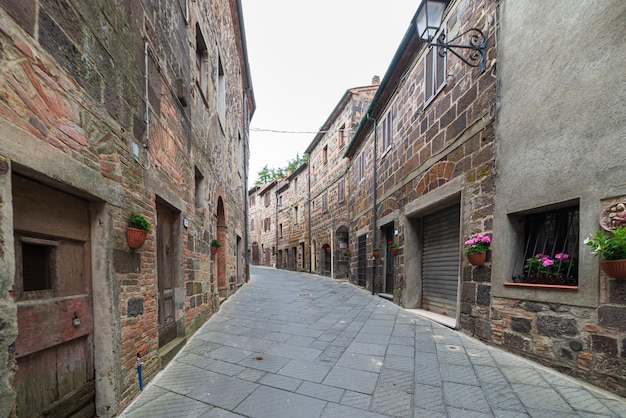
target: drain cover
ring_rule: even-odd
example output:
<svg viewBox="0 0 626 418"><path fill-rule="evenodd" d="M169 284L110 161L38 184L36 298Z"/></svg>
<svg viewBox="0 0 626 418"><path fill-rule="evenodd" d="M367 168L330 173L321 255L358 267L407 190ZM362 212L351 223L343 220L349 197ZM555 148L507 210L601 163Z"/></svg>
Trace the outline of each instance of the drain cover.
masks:
<svg viewBox="0 0 626 418"><path fill-rule="evenodd" d="M299 293L298 296L303 297L310 297L311 295L311 293Z"/></svg>

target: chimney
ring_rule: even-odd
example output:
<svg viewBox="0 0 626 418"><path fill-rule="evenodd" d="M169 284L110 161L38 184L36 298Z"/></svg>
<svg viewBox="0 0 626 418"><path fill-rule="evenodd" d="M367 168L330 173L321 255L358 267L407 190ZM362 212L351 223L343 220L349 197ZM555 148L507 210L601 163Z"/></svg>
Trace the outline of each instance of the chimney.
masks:
<svg viewBox="0 0 626 418"><path fill-rule="evenodd" d="M379 85L380 83L380 77L378 75L374 75L372 79L372 85Z"/></svg>

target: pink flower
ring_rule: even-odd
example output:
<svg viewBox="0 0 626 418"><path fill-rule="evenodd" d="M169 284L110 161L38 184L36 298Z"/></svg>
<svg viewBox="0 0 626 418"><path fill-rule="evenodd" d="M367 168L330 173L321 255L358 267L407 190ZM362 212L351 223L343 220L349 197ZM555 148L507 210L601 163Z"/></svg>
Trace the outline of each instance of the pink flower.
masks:
<svg viewBox="0 0 626 418"><path fill-rule="evenodd" d="M491 241L489 237L487 236L483 236L481 239L482 242L489 244Z"/></svg>
<svg viewBox="0 0 626 418"><path fill-rule="evenodd" d="M535 255L535 258L541 259L545 256L543 254L539 253Z"/></svg>
<svg viewBox="0 0 626 418"><path fill-rule="evenodd" d="M567 260L569 259L569 255L565 253L558 253L553 257L556 259Z"/></svg>
<svg viewBox="0 0 626 418"><path fill-rule="evenodd" d="M542 265L545 267L554 265L554 261L548 258L549 257L544 257L542 260Z"/></svg>

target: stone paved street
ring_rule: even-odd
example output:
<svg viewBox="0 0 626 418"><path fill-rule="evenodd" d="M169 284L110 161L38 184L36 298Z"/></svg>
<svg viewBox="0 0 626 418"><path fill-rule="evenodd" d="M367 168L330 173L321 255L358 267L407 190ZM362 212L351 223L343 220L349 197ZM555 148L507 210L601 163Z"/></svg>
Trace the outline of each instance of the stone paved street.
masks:
<svg viewBox="0 0 626 418"><path fill-rule="evenodd" d="M355 417L626 417L626 399L604 392L466 336L400 308L351 284L313 275L252 266L250 283L241 288L193 337L175 359L145 389L123 414L128 417L228 417L243 416L264 418Z"/></svg>

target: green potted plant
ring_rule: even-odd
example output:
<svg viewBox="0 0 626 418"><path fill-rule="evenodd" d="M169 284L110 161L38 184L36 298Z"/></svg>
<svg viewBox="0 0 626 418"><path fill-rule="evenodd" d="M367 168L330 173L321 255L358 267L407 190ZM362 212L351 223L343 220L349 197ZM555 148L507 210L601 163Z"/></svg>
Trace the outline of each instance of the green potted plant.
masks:
<svg viewBox="0 0 626 418"><path fill-rule="evenodd" d="M597 255L601 254L604 259L600 261L600 268L607 276L618 279L626 279L626 226L618 226L614 229L606 233L600 230L584 240L584 244L591 248L592 254Z"/></svg>
<svg viewBox="0 0 626 418"><path fill-rule="evenodd" d="M524 266L524 274L527 278L529 283L562 284L566 282L567 275L571 270L574 265L574 262L567 253L556 253L553 257L539 253L533 257L526 259Z"/></svg>
<svg viewBox="0 0 626 418"><path fill-rule="evenodd" d="M392 241L390 241L386 244L388 244L388 248L389 248L391 253L394 255L396 254L398 250L398 246Z"/></svg>
<svg viewBox="0 0 626 418"><path fill-rule="evenodd" d="M377 248L373 248L373 256L374 258L378 258L379 256L379 249Z"/></svg>
<svg viewBox="0 0 626 418"><path fill-rule="evenodd" d="M136 249L141 247L145 241L148 233L151 232L151 225L143 216L133 212L130 216L128 223L127 230L127 242L130 248Z"/></svg>
<svg viewBox="0 0 626 418"><path fill-rule="evenodd" d="M491 238L482 234L479 234L467 240L464 244L467 246L464 253L467 257L471 265L478 266L482 266L486 259L486 254L491 242Z"/></svg>
<svg viewBox="0 0 626 418"><path fill-rule="evenodd" d="M211 252L212 254L216 254L218 250L221 246L221 244L218 240L214 239L211 242Z"/></svg>

